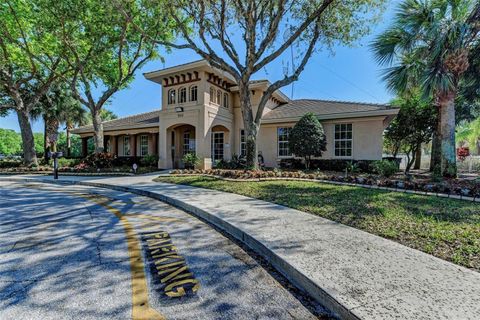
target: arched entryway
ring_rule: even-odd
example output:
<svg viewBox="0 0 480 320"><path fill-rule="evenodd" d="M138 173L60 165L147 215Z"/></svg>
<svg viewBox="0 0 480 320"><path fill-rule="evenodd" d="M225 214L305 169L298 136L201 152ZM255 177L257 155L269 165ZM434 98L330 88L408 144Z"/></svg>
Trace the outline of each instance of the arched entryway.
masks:
<svg viewBox="0 0 480 320"><path fill-rule="evenodd" d="M184 168L184 164L182 160L183 156L189 153L196 153L196 142L195 127L191 125L187 124L178 124L167 128L167 148L169 160L173 168Z"/></svg>

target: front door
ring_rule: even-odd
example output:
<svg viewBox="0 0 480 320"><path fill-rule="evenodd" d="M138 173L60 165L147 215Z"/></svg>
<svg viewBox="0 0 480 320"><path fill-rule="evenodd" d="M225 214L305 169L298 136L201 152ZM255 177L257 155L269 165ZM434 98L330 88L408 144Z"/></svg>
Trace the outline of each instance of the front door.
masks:
<svg viewBox="0 0 480 320"><path fill-rule="evenodd" d="M212 161L214 165L219 161L224 159L224 132L213 132L212 135Z"/></svg>

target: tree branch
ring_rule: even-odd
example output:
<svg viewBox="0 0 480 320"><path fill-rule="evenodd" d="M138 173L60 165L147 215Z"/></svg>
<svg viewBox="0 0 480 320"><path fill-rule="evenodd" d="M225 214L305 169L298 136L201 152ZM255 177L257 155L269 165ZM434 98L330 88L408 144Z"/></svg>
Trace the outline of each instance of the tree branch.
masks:
<svg viewBox="0 0 480 320"><path fill-rule="evenodd" d="M305 20L287 40L276 50L269 55L264 58L253 67L253 74L274 60L283 53L286 49L292 45L294 41L298 39L301 35L311 24L317 20L333 1L334 0L324 0L320 6L309 16ZM266 42L266 47L268 47L273 39L269 42Z"/></svg>
<svg viewBox="0 0 480 320"><path fill-rule="evenodd" d="M304 55L299 65L296 69L293 74L285 76L284 78L275 82L269 86L262 96L259 105L255 118L255 123L260 124L261 119L263 114L264 107L275 91L297 80L302 71L303 71L306 64L310 58L315 48L315 46L320 35L320 30L319 21L316 21L311 40L309 46Z"/></svg>

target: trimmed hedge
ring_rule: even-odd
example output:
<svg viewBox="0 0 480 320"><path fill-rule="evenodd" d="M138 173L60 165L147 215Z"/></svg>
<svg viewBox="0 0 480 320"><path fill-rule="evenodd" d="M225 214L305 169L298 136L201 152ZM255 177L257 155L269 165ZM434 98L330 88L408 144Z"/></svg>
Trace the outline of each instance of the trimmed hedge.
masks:
<svg viewBox="0 0 480 320"><path fill-rule="evenodd" d="M320 172L316 173L307 173L300 171L286 171L272 170L268 171L256 170L233 170L211 169L207 170L196 169L192 170L172 170L169 174L176 175L202 175L217 176L225 178L243 180L249 180L275 178L282 178L303 179L320 180L367 185L425 192L440 193L471 197L476 198L480 198L480 183L475 181L467 180L448 180L438 183L423 181L409 181L398 179L392 179L384 178L372 175L363 176L347 175L349 176L339 175L328 175Z"/></svg>
<svg viewBox="0 0 480 320"><path fill-rule="evenodd" d="M3 159L5 160L0 160L0 168L14 168L19 167L22 165L22 161L21 160L7 159Z"/></svg>
<svg viewBox="0 0 480 320"><path fill-rule="evenodd" d="M315 159L311 160L310 169L316 169L326 171L331 171L344 172L350 162L357 165L361 172L372 173L372 169L371 165L376 161L372 160L357 160L335 159ZM292 158L288 159L282 159L280 162L280 167L284 169L304 169L304 165L301 159Z"/></svg>

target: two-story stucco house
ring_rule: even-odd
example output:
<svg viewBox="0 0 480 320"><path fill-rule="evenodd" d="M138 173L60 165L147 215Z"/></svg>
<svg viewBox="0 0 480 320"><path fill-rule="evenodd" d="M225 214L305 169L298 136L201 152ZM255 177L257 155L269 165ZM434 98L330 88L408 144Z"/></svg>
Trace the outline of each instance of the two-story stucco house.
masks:
<svg viewBox="0 0 480 320"><path fill-rule="evenodd" d="M178 168L183 166L181 159L185 153L195 152L201 160L198 168L210 168L221 159L229 160L234 154L243 155L245 150L243 123L237 86L233 77L227 73L211 67L205 60L202 60L144 74L147 79L159 84L162 89L162 109L104 122L105 149L119 157L140 157L150 154L156 154L159 158L158 168ZM262 154L266 167L276 167L281 159L293 157L288 148L289 131L305 113L312 112L317 115L323 126L327 140L327 150L321 158L326 159L378 160L382 158L383 131L399 110L384 105L320 100L291 100L281 92L276 91L264 111L258 138L258 151ZM269 85L268 79L251 82L253 106L257 106L263 92ZM84 156L87 151L87 139L93 136L93 126L82 126L71 131L82 136Z"/></svg>

